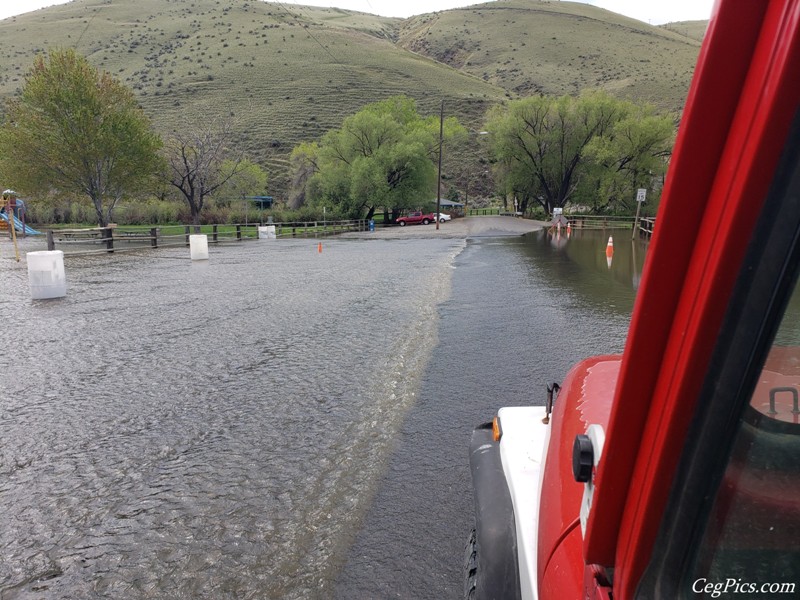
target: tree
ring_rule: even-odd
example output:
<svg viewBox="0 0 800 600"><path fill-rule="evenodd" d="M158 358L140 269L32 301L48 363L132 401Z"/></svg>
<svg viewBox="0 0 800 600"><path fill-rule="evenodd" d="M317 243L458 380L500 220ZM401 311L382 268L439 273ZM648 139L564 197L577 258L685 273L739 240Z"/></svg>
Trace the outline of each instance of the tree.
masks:
<svg viewBox="0 0 800 600"><path fill-rule="evenodd" d="M290 158L290 167L292 175L292 180L290 186L289 208L296 209L306 203L307 198L309 195L309 186L311 179L319 170L317 165L319 152L319 145L315 142L303 142L293 149Z"/></svg>
<svg viewBox="0 0 800 600"><path fill-rule="evenodd" d="M586 157L597 165L597 176L591 185L597 208L631 212L635 210L636 190L640 188L649 189L664 176L675 137L675 120L669 116L657 114L651 105L640 106L630 105L627 114L614 124L606 135L597 137L587 146Z"/></svg>
<svg viewBox="0 0 800 600"><path fill-rule="evenodd" d="M554 207L563 207L595 164L601 164L606 172L616 168L621 172L634 165L640 170L653 165L643 155L655 151L661 157L668 149L672 136L663 126L663 118L648 114L659 126L648 127L652 134L647 144L624 143L625 131L633 131L643 110L630 102L616 99L601 92L591 92L576 98L565 96L558 98L540 96L527 98L509 103L507 107L497 107L490 112L488 128L494 135L494 150L498 163L497 175L505 182L507 191L519 196L524 210L531 199L539 202L549 214ZM636 176L640 182L643 171Z"/></svg>
<svg viewBox="0 0 800 600"><path fill-rule="evenodd" d="M399 95L367 106L357 113L345 119L340 129L329 131L316 146L308 145L299 147L293 152L294 176L295 182L302 183L307 202L335 207L342 213L357 217L371 218L377 207L395 210L419 206L422 202L428 202L436 181L436 169L434 161L438 151L439 116L425 119L418 115L413 99ZM446 120L445 139L454 135L461 128L453 117Z"/></svg>
<svg viewBox="0 0 800 600"><path fill-rule="evenodd" d="M242 199L248 196L256 196L265 194L267 186L267 174L261 166L247 159L243 159L241 163L236 169L235 175L228 180L218 191L218 196L215 201L218 206L224 203L229 204L231 199ZM234 165L226 162L222 166L223 171L228 172L234 169Z"/></svg>
<svg viewBox="0 0 800 600"><path fill-rule="evenodd" d="M211 120L199 125L187 125L181 132L175 132L167 141L164 148L167 167L164 177L166 182L177 190L189 206L193 225L199 228L201 214L207 199L241 172L251 163L245 160L242 152L233 150L230 145L233 139L231 123L228 121L218 122Z"/></svg>
<svg viewBox="0 0 800 600"><path fill-rule="evenodd" d="M87 195L92 201L99 225L106 226L112 219L114 208L123 196L142 192L158 169L161 140L152 130L149 121L137 104L132 92L106 72L99 72L86 59L70 49L54 51L36 58L23 86L21 96L7 103L5 120L0 131L0 149L4 175L12 180L17 189L29 193L46 193L52 191Z"/></svg>
<svg viewBox="0 0 800 600"><path fill-rule="evenodd" d="M487 198L493 193L494 183L491 171L492 166L489 155L488 132L471 131L469 135L461 136L447 144L443 156L443 182L447 181L456 191L457 198L447 198L452 200L467 203L482 198Z"/></svg>

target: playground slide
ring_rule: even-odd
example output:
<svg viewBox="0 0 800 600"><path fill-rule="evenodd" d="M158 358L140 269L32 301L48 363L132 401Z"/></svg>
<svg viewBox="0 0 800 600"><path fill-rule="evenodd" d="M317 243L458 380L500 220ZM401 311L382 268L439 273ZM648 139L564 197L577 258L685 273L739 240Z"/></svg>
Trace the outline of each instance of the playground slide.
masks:
<svg viewBox="0 0 800 600"><path fill-rule="evenodd" d="M14 226L17 231L22 232L24 227L24 233L27 235L40 235L40 232L26 225L23 226L23 223L15 216L13 216ZM8 222L8 216L4 211L0 211L0 219Z"/></svg>

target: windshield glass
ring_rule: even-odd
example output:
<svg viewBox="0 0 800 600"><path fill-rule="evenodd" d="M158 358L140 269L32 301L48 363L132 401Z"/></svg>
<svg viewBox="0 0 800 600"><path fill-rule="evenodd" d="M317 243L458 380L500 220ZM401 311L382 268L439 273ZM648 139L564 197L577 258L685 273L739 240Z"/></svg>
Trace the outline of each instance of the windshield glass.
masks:
<svg viewBox="0 0 800 600"><path fill-rule="evenodd" d="M800 576L800 455L800 408L798 404L798 389L800 385L800 331L798 325L800 294L796 288L749 403L741 418L740 428L724 476L713 505L692 578L692 592L710 594L714 597L727 594L761 594L794 596Z"/></svg>

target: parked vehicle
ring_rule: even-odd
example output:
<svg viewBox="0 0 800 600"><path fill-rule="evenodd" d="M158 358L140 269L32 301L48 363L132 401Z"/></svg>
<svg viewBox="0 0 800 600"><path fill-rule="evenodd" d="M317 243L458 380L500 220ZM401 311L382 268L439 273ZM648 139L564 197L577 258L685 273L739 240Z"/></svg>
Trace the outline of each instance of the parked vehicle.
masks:
<svg viewBox="0 0 800 600"><path fill-rule="evenodd" d="M436 220L437 218L440 223L444 223L445 221L449 221L452 219L451 215L443 213L435 213L435 218Z"/></svg>
<svg viewBox="0 0 800 600"><path fill-rule="evenodd" d="M494 419L474 430L470 453L477 521L465 554L467 598L596 599L736 597L797 598L800 577L800 292L796 292L800 253L800 0L718 0L706 33L681 123L623 354L590 358L573 367L560 386L550 385L543 406L501 408Z"/></svg>
<svg viewBox="0 0 800 600"><path fill-rule="evenodd" d="M432 222L435 222L435 215L432 213L424 213L420 211L416 211L408 214L408 215L397 218L395 222L401 226L404 226L410 224L421 224L426 225Z"/></svg>

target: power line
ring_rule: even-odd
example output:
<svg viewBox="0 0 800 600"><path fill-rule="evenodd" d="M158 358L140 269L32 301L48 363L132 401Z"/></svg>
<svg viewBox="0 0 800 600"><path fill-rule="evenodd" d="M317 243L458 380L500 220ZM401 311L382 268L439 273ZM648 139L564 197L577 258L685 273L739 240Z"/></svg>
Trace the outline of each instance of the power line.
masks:
<svg viewBox="0 0 800 600"><path fill-rule="evenodd" d="M324 45L306 28L306 32L337 64L344 65L337 57L336 58L328 48ZM296 15L291 12L280 2L275 1L274 3L280 7L291 17L297 21L301 23L301 19Z"/></svg>
<svg viewBox="0 0 800 600"><path fill-rule="evenodd" d="M76 50L86 32L90 26L93 20L99 13L102 7L97 7L94 11L92 15L88 21L86 25L75 44L73 49Z"/></svg>

